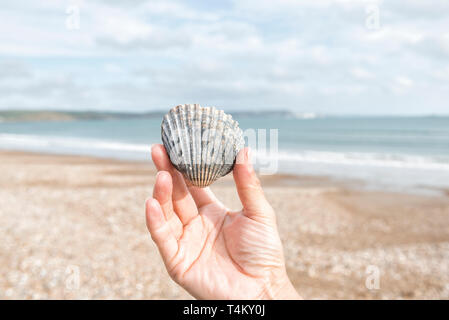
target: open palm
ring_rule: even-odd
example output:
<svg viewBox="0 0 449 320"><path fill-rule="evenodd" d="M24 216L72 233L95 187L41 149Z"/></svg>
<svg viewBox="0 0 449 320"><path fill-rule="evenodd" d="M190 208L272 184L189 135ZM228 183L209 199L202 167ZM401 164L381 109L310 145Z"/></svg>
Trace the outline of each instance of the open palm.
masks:
<svg viewBox="0 0 449 320"><path fill-rule="evenodd" d="M278 236L274 212L264 197L261 187L248 158L246 149L239 154L234 170L234 177L239 195L243 205L242 211L230 212L213 194L209 188L199 188L187 185L183 177L172 165L163 146L155 145L152 150L152 157L158 171L152 199L147 200L147 226L160 252L170 276L196 298L209 299L294 298L298 297L286 275L281 242Z"/></svg>

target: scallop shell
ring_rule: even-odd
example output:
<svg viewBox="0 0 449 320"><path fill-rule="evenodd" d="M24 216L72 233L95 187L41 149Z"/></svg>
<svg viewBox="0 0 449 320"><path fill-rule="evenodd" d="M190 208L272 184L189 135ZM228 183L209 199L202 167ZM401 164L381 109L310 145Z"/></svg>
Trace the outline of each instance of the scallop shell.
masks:
<svg viewBox="0 0 449 320"><path fill-rule="evenodd" d="M207 187L219 178L228 174L233 168L237 154L244 145L243 134L236 121L229 115L213 107L202 107L198 104L184 104L171 109L164 117L161 127L162 140L171 161L175 168L183 174L186 179L196 186Z"/></svg>

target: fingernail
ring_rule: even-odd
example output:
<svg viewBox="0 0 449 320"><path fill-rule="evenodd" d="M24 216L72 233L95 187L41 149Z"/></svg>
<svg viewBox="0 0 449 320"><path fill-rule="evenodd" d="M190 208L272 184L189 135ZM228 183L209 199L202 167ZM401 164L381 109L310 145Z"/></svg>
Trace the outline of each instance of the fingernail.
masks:
<svg viewBox="0 0 449 320"><path fill-rule="evenodd" d="M155 144L152 144L150 147L150 157L154 164L154 159L153 157Z"/></svg>
<svg viewBox="0 0 449 320"><path fill-rule="evenodd" d="M157 209L158 207L158 203L156 199L151 199L151 201L150 205L153 209Z"/></svg>
<svg viewBox="0 0 449 320"><path fill-rule="evenodd" d="M241 150L237 155L236 160L236 164L240 165L245 163L246 159L246 150Z"/></svg>
<svg viewBox="0 0 449 320"><path fill-rule="evenodd" d="M246 160L247 162L252 164L252 150L248 147L246 150Z"/></svg>
<svg viewBox="0 0 449 320"><path fill-rule="evenodd" d="M159 178L162 179L164 175L167 176L168 176L171 174L167 171L158 171L156 175L156 182Z"/></svg>

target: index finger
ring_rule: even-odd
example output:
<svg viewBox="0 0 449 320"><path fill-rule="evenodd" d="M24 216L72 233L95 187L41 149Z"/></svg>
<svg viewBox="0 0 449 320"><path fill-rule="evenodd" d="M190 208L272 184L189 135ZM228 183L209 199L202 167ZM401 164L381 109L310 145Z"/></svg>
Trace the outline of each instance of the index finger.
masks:
<svg viewBox="0 0 449 320"><path fill-rule="evenodd" d="M152 147L151 153L153 161L158 171L168 171L172 177L173 183L173 195L172 197L174 210L179 217L184 226L186 224L192 219L198 215L198 209L188 189L181 173L174 168L163 145L157 144Z"/></svg>

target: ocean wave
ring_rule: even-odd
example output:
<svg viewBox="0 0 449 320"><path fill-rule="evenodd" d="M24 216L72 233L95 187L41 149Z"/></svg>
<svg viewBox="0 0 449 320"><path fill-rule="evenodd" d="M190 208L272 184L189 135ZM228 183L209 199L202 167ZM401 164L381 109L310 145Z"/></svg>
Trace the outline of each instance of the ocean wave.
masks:
<svg viewBox="0 0 449 320"><path fill-rule="evenodd" d="M306 120L309 119L315 119L319 117L319 115L315 113L311 112L294 112L293 114L293 118L298 119Z"/></svg>
<svg viewBox="0 0 449 320"><path fill-rule="evenodd" d="M281 151L274 155L268 155L272 160L277 160L282 163L283 161L291 163L318 163L330 165L366 166L376 167L399 168L430 170L442 170L449 171L449 158L445 159L441 158L412 155L400 154L349 152L341 152L313 151ZM254 157L262 159L267 158L267 155L256 151Z"/></svg>
<svg viewBox="0 0 449 320"><path fill-rule="evenodd" d="M124 142L113 141L94 139L89 139L66 137L40 136L32 135L4 134L0 134L0 146L9 147L29 147L34 148L36 147L58 149L58 148L69 149L77 149L84 150L88 149L118 151L141 152L149 153L151 145L143 144L136 144Z"/></svg>
<svg viewBox="0 0 449 320"><path fill-rule="evenodd" d="M449 171L449 158L401 154L376 153L360 152L339 152L306 150L302 151L294 150L282 150L275 154L268 154L254 150L253 152L255 157L260 162L279 161L281 169L283 163L291 164L300 163L311 163L327 165L363 166L393 168L401 168L425 170L440 170ZM119 157L122 152L142 154L148 154L152 144L142 144L86 138L64 137L30 135L14 134L0 134L0 147L16 149L44 151L49 150L75 153L79 152L84 154L94 150L93 154L98 154L102 151L106 152L110 155Z"/></svg>

